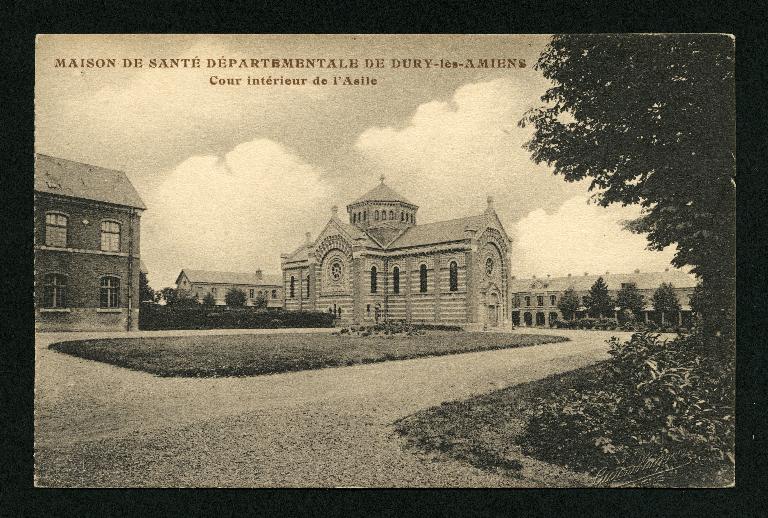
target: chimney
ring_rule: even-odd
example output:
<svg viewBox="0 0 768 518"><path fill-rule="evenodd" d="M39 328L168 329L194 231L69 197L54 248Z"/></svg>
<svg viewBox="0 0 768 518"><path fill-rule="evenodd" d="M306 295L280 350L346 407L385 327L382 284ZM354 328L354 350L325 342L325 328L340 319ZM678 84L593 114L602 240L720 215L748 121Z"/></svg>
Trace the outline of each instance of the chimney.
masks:
<svg viewBox="0 0 768 518"><path fill-rule="evenodd" d="M532 278L535 279L536 279L536 275L533 275Z"/></svg>
<svg viewBox="0 0 768 518"><path fill-rule="evenodd" d="M606 271L605 274L608 275L611 273L608 271Z"/></svg>
<svg viewBox="0 0 768 518"><path fill-rule="evenodd" d="M665 270L665 272L669 272L669 268L665 268L664 272Z"/></svg>
<svg viewBox="0 0 768 518"><path fill-rule="evenodd" d="M571 273L568 273L567 276L568 277L570 278L572 275Z"/></svg>
<svg viewBox="0 0 768 518"><path fill-rule="evenodd" d="M546 277L549 278L550 278L550 274L546 274Z"/></svg>
<svg viewBox="0 0 768 518"><path fill-rule="evenodd" d="M256 277L260 280L264 279L263 278L262 270L260 269L259 269L255 271L255 273Z"/></svg>
<svg viewBox="0 0 768 518"><path fill-rule="evenodd" d="M487 208L488 210L492 210L493 208L494 199L493 197L489 195L487 198Z"/></svg>
<svg viewBox="0 0 768 518"><path fill-rule="evenodd" d="M515 280L516 278L515 274L514 276L513 274L511 277L511 280Z"/></svg>
<svg viewBox="0 0 768 518"><path fill-rule="evenodd" d="M588 276L588 272L584 272L584 276Z"/></svg>
<svg viewBox="0 0 768 518"><path fill-rule="evenodd" d="M639 269L635 269L634 272L635 274L639 274L640 272L640 270Z"/></svg>
<svg viewBox="0 0 768 518"><path fill-rule="evenodd" d="M332 217L337 217L338 211L338 207L337 205L333 205L331 208Z"/></svg>
<svg viewBox="0 0 768 518"><path fill-rule="evenodd" d="M306 232L305 235L306 244L311 244L311 234L310 232Z"/></svg>

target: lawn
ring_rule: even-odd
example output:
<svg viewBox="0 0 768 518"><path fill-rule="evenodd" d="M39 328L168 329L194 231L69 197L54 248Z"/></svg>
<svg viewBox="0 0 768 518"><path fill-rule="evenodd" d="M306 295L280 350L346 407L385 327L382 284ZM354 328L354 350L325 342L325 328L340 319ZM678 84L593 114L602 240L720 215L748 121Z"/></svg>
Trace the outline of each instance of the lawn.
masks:
<svg viewBox="0 0 768 518"><path fill-rule="evenodd" d="M407 447L423 452L449 456L484 470L497 472L518 479L523 468L525 436L529 418L540 398L551 399L553 394L574 390L581 393L594 388L597 380L601 379L601 370L607 368L607 361L596 364L459 401L450 402L415 413L395 422L395 429L405 439ZM719 487L728 483L717 473L713 474L707 466L688 465L683 468L664 472L659 468L651 467L613 481L600 480L601 473L620 473L621 465L611 465L604 456L593 454L590 467L575 469L568 454L548 450L545 454L527 453L539 460L551 463L554 468L561 468L587 475L588 485L602 486L657 487ZM563 433L562 441L574 440ZM582 445L585 450L594 445Z"/></svg>
<svg viewBox="0 0 768 518"><path fill-rule="evenodd" d="M432 331L418 336L393 335L358 336L323 334L294 334L203 336L105 339L60 342L51 345L49 349L83 358L99 361L164 377L204 377L249 376L387 361L479 351L521 347L566 341L566 337L556 336Z"/></svg>
<svg viewBox="0 0 768 518"><path fill-rule="evenodd" d="M406 441L407 447L423 452L442 454L468 463L478 468L501 473L511 477L518 478L523 467L519 459L522 455L515 439L525 430L529 401L561 389L564 383L569 385L580 380L580 371L596 368L592 366L578 370L550 376L540 380L516 385L460 401L445 402L439 406L429 408L406 417L395 423L395 429Z"/></svg>

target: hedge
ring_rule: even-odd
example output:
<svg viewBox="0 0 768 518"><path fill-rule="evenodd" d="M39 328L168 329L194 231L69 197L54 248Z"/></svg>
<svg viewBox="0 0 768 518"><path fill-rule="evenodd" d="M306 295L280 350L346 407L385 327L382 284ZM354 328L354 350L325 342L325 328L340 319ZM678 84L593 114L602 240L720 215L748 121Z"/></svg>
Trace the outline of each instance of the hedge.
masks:
<svg viewBox="0 0 768 518"><path fill-rule="evenodd" d="M620 323L613 319L601 318L602 319L590 318L583 318L569 321L551 320L550 327L561 329L584 329L609 330L638 331L636 332L655 331L671 333L677 332L680 333L687 333L691 330L684 326L680 326L669 324L661 326L652 321L646 323L641 321L629 322Z"/></svg>
<svg viewBox="0 0 768 518"><path fill-rule="evenodd" d="M315 311L292 311L245 308L189 307L191 308L142 304L139 316L139 329L144 330L216 329L302 328L327 327L334 327L334 318L330 313Z"/></svg>

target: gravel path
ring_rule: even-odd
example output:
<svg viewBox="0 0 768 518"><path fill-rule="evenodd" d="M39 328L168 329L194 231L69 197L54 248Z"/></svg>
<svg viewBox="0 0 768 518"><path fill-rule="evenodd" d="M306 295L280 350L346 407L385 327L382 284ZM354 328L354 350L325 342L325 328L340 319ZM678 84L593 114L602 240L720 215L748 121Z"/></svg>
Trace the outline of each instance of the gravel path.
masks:
<svg viewBox="0 0 768 518"><path fill-rule="evenodd" d="M547 330L547 334L565 334L573 341L538 346L244 378L163 378L49 351L47 345L62 340L109 336L105 334L41 334L37 336L35 405L37 485L51 487L164 487L355 486L359 487L462 486L567 486L579 483L578 477L534 460L527 463L519 480L481 470L451 459L430 457L402 449L403 442L393 431L392 422L423 408L584 366L606 357L606 337L623 333ZM175 333L224 334L200 331Z"/></svg>

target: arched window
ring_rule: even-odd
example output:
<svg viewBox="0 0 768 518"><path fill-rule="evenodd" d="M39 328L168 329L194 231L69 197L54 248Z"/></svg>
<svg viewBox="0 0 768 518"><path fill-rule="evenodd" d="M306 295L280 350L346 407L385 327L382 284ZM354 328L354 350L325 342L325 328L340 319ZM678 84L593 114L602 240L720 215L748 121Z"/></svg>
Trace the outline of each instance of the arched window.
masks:
<svg viewBox="0 0 768 518"><path fill-rule="evenodd" d="M405 221L405 213L401 211L400 217L400 221L402 222Z"/></svg>
<svg viewBox="0 0 768 518"><path fill-rule="evenodd" d="M427 292L427 268L426 264L421 264L420 269L420 292L424 293Z"/></svg>
<svg viewBox="0 0 768 518"><path fill-rule="evenodd" d="M341 306L339 306L337 311L338 317L341 317L342 313L342 309Z"/></svg>
<svg viewBox="0 0 768 518"><path fill-rule="evenodd" d="M395 266L393 270L393 291L396 295L400 293L400 271L399 267Z"/></svg>
<svg viewBox="0 0 768 518"><path fill-rule="evenodd" d="M289 297L294 299L295 295L295 277L291 275L290 281L289 292Z"/></svg>
<svg viewBox="0 0 768 518"><path fill-rule="evenodd" d="M452 261L449 266L449 291L458 291L458 266L456 262Z"/></svg>
<svg viewBox="0 0 768 518"><path fill-rule="evenodd" d="M357 214L355 213L353 213L352 216L352 222L353 224L356 223Z"/></svg>
<svg viewBox="0 0 768 518"><path fill-rule="evenodd" d="M394 212L395 211L391 210L389 212L389 218L390 220L394 220Z"/></svg>
<svg viewBox="0 0 768 518"><path fill-rule="evenodd" d="M67 303L67 280L66 276L59 274L47 274L44 278L43 303L43 307L48 308L65 308Z"/></svg>
<svg viewBox="0 0 768 518"><path fill-rule="evenodd" d="M277 290L273 289L271 292L272 298L275 299L277 298Z"/></svg>
<svg viewBox="0 0 768 518"><path fill-rule="evenodd" d="M101 251L120 251L120 224L114 221L101 221Z"/></svg>
<svg viewBox="0 0 768 518"><path fill-rule="evenodd" d="M309 298L310 296L310 277L311 276L307 275L306 280L306 297Z"/></svg>
<svg viewBox="0 0 768 518"><path fill-rule="evenodd" d="M379 210L375 210L374 214L374 218L377 222L379 219Z"/></svg>
<svg viewBox="0 0 768 518"><path fill-rule="evenodd" d="M66 215L55 213L48 213L46 216L46 225L45 242L46 246L66 248L67 244L67 231L68 219Z"/></svg>
<svg viewBox="0 0 768 518"><path fill-rule="evenodd" d="M381 212L381 218L382 220L386 220L387 219L386 212L387 211L383 210Z"/></svg>
<svg viewBox="0 0 768 518"><path fill-rule="evenodd" d="M376 293L377 291L377 270L376 266L372 266L370 272L370 292L372 293Z"/></svg>
<svg viewBox="0 0 768 518"><path fill-rule="evenodd" d="M364 211L363 214L363 221L367 221L367 211Z"/></svg>
<svg viewBox="0 0 768 518"><path fill-rule="evenodd" d="M100 288L100 308L120 308L120 278L109 276L101 277Z"/></svg>

